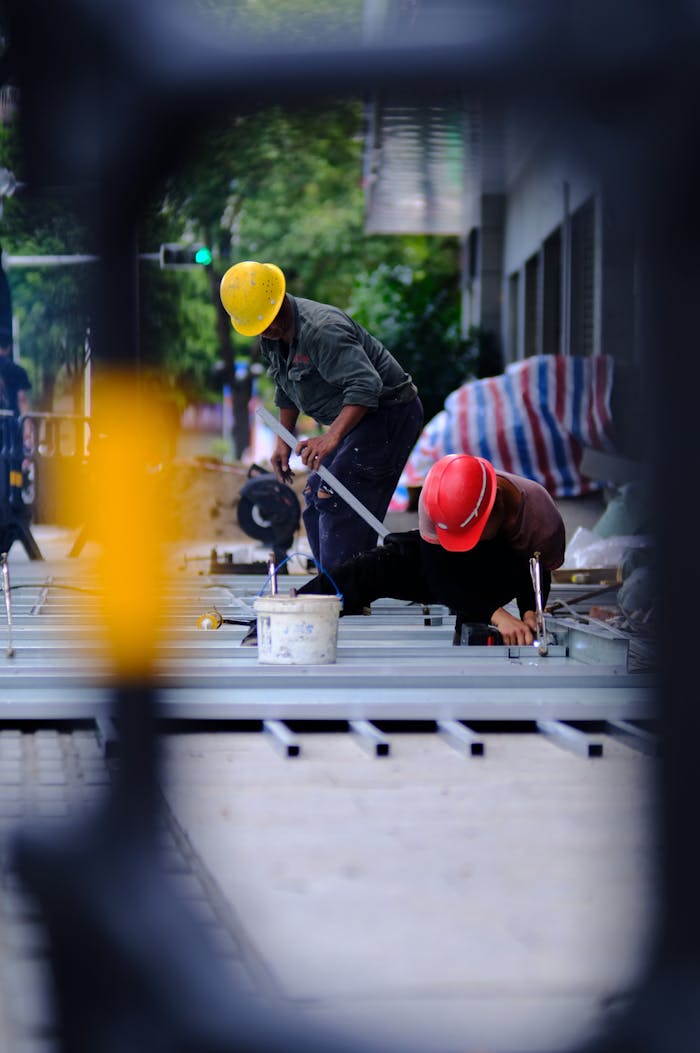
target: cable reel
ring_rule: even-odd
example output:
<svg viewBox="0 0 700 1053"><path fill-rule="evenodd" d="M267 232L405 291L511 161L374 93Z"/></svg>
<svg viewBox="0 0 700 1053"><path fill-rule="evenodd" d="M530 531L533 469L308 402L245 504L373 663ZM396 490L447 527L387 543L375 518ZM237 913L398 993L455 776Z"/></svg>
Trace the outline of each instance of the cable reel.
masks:
<svg viewBox="0 0 700 1053"><path fill-rule="evenodd" d="M237 511L238 524L247 535L262 542L273 550L276 563L281 563L292 544L301 519L301 510L297 494L288 486L277 481L273 475L253 465L249 472L249 480L240 490ZM251 475L254 471L261 474Z"/></svg>

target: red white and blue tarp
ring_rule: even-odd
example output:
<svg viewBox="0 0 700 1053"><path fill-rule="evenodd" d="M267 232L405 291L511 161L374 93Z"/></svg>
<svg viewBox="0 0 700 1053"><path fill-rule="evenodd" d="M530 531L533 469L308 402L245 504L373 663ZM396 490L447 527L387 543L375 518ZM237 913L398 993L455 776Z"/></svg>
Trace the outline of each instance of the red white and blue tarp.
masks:
<svg viewBox="0 0 700 1053"><path fill-rule="evenodd" d="M427 423L410 455L390 506L390 511L404 511L409 503L408 487L421 487L432 464L447 453L467 453L487 458L497 468L541 482L553 497L573 497L599 490L605 482L590 479L579 470L584 447L612 453L615 449L611 402L614 362L610 356L535 356L510 364L501 375L467 382L449 395L442 411Z"/></svg>

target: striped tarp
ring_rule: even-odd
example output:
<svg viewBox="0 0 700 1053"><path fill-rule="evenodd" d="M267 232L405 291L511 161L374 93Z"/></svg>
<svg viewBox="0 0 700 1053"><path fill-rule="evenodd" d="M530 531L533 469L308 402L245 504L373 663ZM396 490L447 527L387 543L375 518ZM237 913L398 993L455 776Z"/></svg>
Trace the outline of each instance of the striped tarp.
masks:
<svg viewBox="0 0 700 1053"><path fill-rule="evenodd" d="M584 447L615 452L614 431L610 405L613 376L612 357L536 356L509 365L502 375L467 382L447 397L444 409L425 426L409 458L389 508L399 512L408 506L408 487L421 487L431 465L445 454L462 452L485 457L498 468L540 482L555 497L573 497L600 489L606 481L592 480L581 473L580 466Z"/></svg>

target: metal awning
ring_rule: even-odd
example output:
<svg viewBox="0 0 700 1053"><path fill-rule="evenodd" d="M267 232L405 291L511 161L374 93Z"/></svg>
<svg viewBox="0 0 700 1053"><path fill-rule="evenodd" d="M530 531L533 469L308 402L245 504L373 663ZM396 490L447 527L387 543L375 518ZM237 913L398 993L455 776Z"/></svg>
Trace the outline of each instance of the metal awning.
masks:
<svg viewBox="0 0 700 1053"><path fill-rule="evenodd" d="M366 212L365 227L367 233L380 234L403 233L461 235L466 229L468 194L475 189L474 181L467 178L474 159L472 154L468 159L465 144L475 133L469 126L469 112L459 97L439 104L420 106L396 105L376 99L369 107L365 167Z"/></svg>

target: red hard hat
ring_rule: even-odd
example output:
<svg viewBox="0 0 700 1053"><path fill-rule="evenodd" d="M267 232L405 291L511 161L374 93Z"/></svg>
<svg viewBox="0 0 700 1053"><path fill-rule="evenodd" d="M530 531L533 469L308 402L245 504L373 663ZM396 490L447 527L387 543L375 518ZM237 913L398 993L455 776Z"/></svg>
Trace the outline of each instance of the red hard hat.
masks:
<svg viewBox="0 0 700 1053"><path fill-rule="evenodd" d="M496 472L491 463L483 458L464 454L451 454L443 457L432 466L423 485L422 496L424 506L435 526L439 542L448 551L468 551L476 545L480 538L493 506L497 491Z"/></svg>

